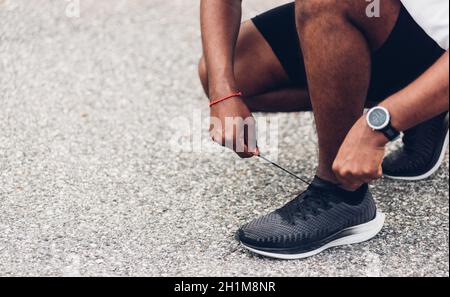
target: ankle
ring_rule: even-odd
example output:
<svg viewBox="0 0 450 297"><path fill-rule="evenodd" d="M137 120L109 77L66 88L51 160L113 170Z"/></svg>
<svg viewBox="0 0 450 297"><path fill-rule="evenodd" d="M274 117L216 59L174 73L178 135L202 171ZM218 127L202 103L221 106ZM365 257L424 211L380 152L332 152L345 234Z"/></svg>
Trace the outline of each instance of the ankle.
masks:
<svg viewBox="0 0 450 297"><path fill-rule="evenodd" d="M323 171L317 170L316 176L323 180L333 184L339 188L348 192L355 192L357 191L353 189L349 189L342 186L336 177L334 173L326 171Z"/></svg>
<svg viewBox="0 0 450 297"><path fill-rule="evenodd" d="M334 173L329 171L317 169L316 174L316 176L323 180L334 184L337 185L339 184L339 182L336 177Z"/></svg>

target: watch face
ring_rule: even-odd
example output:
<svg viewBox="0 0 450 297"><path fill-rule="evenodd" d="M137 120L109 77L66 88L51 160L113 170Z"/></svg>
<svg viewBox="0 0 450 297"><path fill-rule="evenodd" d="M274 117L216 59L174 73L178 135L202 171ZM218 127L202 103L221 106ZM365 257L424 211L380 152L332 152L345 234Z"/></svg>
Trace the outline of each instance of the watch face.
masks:
<svg viewBox="0 0 450 297"><path fill-rule="evenodd" d="M385 109L381 108L375 108L370 111L370 112L368 116L368 121L371 127L375 129L382 129L388 125L389 121L389 115L387 111Z"/></svg>

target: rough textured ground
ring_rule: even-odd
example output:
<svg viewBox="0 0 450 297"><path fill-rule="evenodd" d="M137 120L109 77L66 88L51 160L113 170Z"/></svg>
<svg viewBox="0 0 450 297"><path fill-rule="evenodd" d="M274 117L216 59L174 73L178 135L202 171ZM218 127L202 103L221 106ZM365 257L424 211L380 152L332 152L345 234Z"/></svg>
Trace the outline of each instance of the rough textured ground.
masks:
<svg viewBox="0 0 450 297"><path fill-rule="evenodd" d="M65 12L68 1L30 1L0 0L0 276L125 276L378 276L449 276L449 216L448 155L442 169L431 179L417 184L383 180L372 186L381 210L387 214L386 226L377 238L367 243L335 249L306 260L289 262L264 259L242 250L233 240L233 233L242 223L280 206L305 188L293 179L255 160L240 161L230 153L177 153L172 150L170 141L176 132L192 138L193 109L208 113L196 75L196 64L200 54L198 23L198 1L194 0L100 0L81 0L81 18L68 18ZM279 162L304 176L311 176L316 160L316 142L310 114L285 114L271 117L279 120ZM246 18L280 1L266 0L247 0L245 4ZM189 121L170 120L185 115Z"/></svg>

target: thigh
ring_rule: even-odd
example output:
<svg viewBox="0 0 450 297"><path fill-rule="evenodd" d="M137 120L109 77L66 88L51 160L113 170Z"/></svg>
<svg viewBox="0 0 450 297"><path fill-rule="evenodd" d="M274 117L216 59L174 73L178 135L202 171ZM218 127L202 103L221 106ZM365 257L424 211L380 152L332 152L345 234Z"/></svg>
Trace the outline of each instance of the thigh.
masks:
<svg viewBox="0 0 450 297"><path fill-rule="evenodd" d="M274 89L281 88L290 84L290 80L288 75L267 41L251 20L243 23L239 35L235 52L235 62L234 67L236 80L239 87L246 97L252 97L260 95Z"/></svg>
<svg viewBox="0 0 450 297"><path fill-rule="evenodd" d="M235 66L237 79L241 82L242 87L244 91L246 90L248 95L255 96L274 90L286 87L292 87L306 90L307 86L306 79L306 74L297 31L296 27L295 12L295 3L292 2L275 8L257 16L243 24L238 41L236 52L236 62Z"/></svg>

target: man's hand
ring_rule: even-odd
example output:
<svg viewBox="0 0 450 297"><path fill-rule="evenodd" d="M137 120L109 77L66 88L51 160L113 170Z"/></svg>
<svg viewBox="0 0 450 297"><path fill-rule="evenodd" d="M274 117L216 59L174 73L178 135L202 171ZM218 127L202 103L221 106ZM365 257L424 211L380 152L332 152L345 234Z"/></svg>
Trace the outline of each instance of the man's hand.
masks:
<svg viewBox="0 0 450 297"><path fill-rule="evenodd" d="M348 134L342 145L334 162L333 166L333 170L342 187L351 190L355 190L365 183L369 183L382 177L382 163L385 153L385 146L388 142L387 138L381 133L373 130L367 125L365 115L355 124Z"/></svg>
<svg viewBox="0 0 450 297"><path fill-rule="evenodd" d="M259 155L259 151L256 143L256 122L247 106L240 97L234 97L211 107L211 120L210 133L213 140L219 144L233 150L242 158L250 158Z"/></svg>
<svg viewBox="0 0 450 297"><path fill-rule="evenodd" d="M392 125L399 131L404 131L411 128L448 110L449 108L449 54L447 51L432 67L411 84L402 90L396 93L381 103L380 105L388 109L391 114ZM354 126L347 136L338 153L333 166L333 170L340 183L345 187L351 189L357 189L359 185L372 181L381 177L382 173L382 169L381 164L384 157L385 147L388 141L382 133L373 131L366 123L365 117L362 117Z"/></svg>
<svg viewBox="0 0 450 297"><path fill-rule="evenodd" d="M240 28L242 12L241 1L231 0L212 1L206 0L201 0L201 19L202 41L208 81L205 90L210 99L219 98L228 92L229 93L236 91L237 87L234 75L234 66L235 48ZM259 154L256 144L256 140L255 121L246 105L241 98L236 97L212 106L211 111L211 125L210 130L213 140L222 145L232 149L241 157L246 158L252 157ZM232 124L235 119L235 125Z"/></svg>

